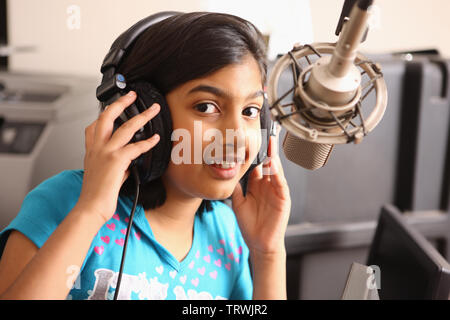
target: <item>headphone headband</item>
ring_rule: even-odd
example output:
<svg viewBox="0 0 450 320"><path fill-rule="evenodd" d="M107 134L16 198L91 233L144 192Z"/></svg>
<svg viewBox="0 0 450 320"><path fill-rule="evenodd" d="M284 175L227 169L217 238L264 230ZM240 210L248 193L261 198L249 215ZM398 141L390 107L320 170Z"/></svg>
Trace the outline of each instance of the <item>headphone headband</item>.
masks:
<svg viewBox="0 0 450 320"><path fill-rule="evenodd" d="M149 16L139 21L133 25L127 30L120 35L112 44L109 52L105 57L101 67L101 71L103 74L105 70L111 67L116 69L119 65L124 54L128 49L142 33L144 31L151 26L165 19L175 15L180 14L180 12L170 11L164 11Z"/></svg>
<svg viewBox="0 0 450 320"><path fill-rule="evenodd" d="M164 11L149 16L137 22L119 36L113 43L109 51L104 59L100 70L103 75L101 83L98 87L96 93L98 100L104 102L110 99L114 92L115 87L118 80L115 73L123 58L125 53L140 35L149 27L165 19L175 15L181 14L181 12L171 11Z"/></svg>

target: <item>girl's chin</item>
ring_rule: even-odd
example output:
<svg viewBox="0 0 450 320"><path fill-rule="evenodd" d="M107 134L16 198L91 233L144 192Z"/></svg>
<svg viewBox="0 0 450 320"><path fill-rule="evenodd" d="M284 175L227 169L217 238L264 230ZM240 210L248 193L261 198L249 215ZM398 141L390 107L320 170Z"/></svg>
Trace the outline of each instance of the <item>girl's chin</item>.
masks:
<svg viewBox="0 0 450 320"><path fill-rule="evenodd" d="M230 185L225 186L223 182L215 187L214 183L213 183L205 185L207 187L201 191L203 200L204 199L211 200L221 200L229 198L232 194L236 186L236 183L231 183L231 180L229 184Z"/></svg>

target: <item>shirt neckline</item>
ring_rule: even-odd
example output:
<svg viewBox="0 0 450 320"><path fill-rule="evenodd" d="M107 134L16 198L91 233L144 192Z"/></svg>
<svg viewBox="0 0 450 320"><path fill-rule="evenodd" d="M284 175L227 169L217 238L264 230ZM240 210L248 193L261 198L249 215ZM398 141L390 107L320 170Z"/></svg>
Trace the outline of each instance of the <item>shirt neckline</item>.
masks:
<svg viewBox="0 0 450 320"><path fill-rule="evenodd" d="M150 224L146 218L144 209L141 204L137 204L136 210L133 224L138 227L142 229L149 237L159 249L159 253L166 261L170 265L178 272L180 272L185 269L186 265L190 263L195 255L195 251L198 247L198 243L200 235L199 218L198 213L195 214L194 221L194 232L191 247L186 255L183 260L179 261L175 258L171 252L167 250L164 246L157 241L155 237Z"/></svg>

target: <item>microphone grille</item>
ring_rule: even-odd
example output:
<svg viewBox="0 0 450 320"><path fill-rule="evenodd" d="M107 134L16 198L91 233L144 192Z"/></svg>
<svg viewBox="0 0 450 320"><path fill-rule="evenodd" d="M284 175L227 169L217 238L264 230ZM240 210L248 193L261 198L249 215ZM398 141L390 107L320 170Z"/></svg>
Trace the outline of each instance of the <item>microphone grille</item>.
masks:
<svg viewBox="0 0 450 320"><path fill-rule="evenodd" d="M319 144L310 142L299 138L287 132L284 138L282 147L284 152L287 159L297 164L306 169L311 170L315 170L320 168L324 166L328 159L334 145L332 144Z"/></svg>

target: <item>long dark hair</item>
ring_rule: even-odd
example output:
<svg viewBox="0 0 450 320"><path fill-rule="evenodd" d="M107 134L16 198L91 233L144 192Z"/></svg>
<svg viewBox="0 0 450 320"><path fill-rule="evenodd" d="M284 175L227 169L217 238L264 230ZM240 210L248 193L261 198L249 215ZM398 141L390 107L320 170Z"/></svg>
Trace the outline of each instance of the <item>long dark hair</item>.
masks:
<svg viewBox="0 0 450 320"><path fill-rule="evenodd" d="M262 86L265 82L267 73L266 48L262 34L253 24L239 17L227 14L204 12L191 12L170 17L150 27L141 34L116 71L123 74L128 82L143 80L150 82L165 96L172 90L188 81L206 76L228 65L241 62L244 56L250 53L258 63L262 77ZM139 197L139 203L146 209L153 209L162 205L166 199L166 192L161 177L141 186ZM120 192L126 196L134 196L135 188L132 179L128 178L123 185ZM210 200L203 200L197 212L209 211L212 209Z"/></svg>

